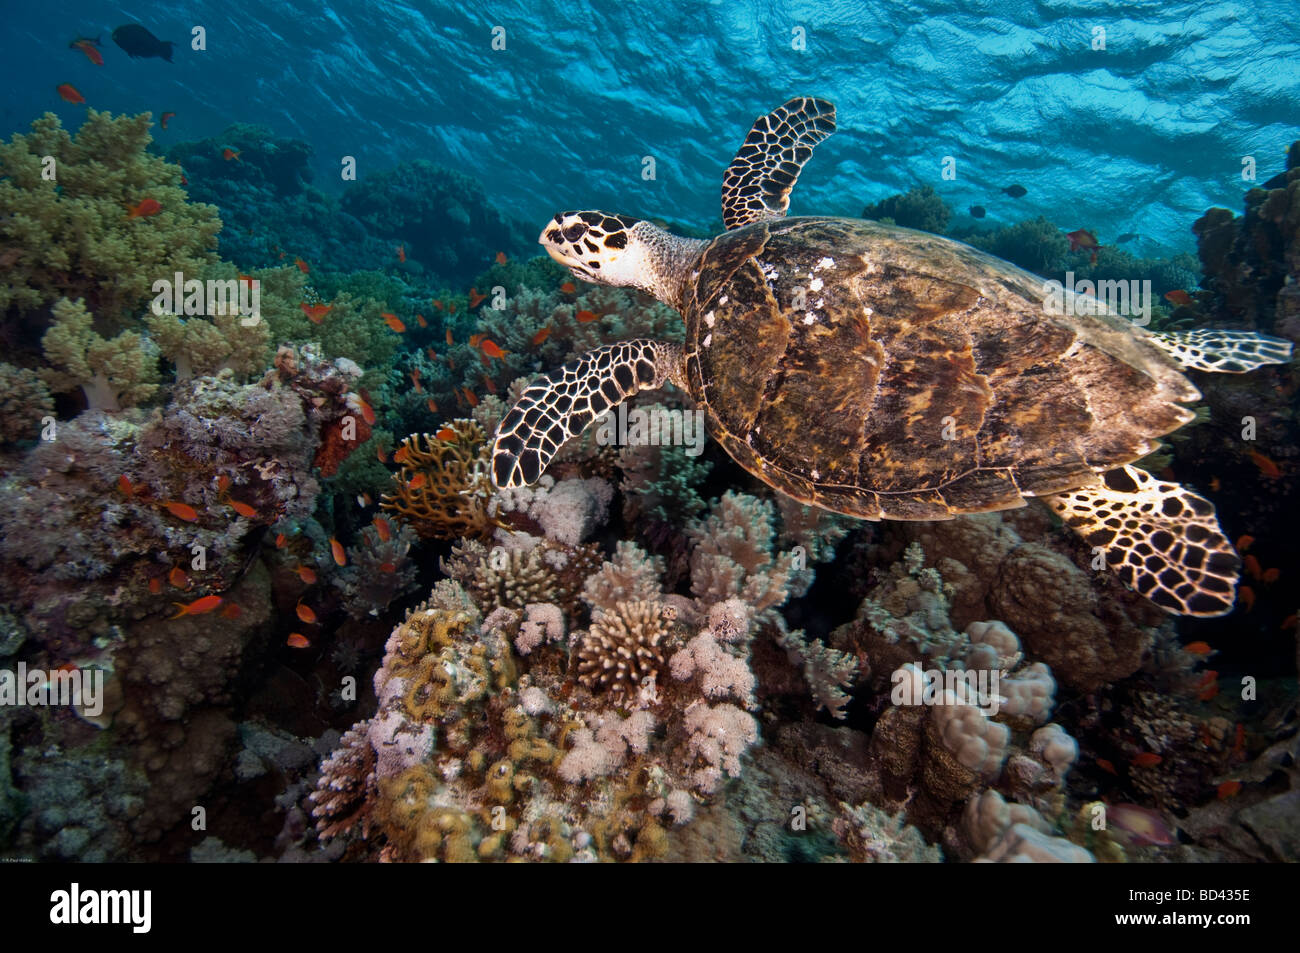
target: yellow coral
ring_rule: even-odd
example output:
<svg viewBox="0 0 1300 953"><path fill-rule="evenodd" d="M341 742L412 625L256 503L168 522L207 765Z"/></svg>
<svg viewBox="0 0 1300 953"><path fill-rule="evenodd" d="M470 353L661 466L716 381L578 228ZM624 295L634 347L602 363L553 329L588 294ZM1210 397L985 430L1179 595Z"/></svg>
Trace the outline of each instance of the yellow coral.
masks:
<svg viewBox="0 0 1300 953"><path fill-rule="evenodd" d="M211 250L221 223L213 206L189 203L180 185L181 169L145 149L150 142L151 114L117 117L92 109L74 138L51 112L34 122L29 132L0 145L0 255L6 263L4 281L0 285L0 311L38 308L62 297L83 298L109 329L115 330L152 295L152 282L179 272L195 278L216 258ZM146 197L159 201L162 210L153 216L128 218L128 211Z"/></svg>
<svg viewBox="0 0 1300 953"><path fill-rule="evenodd" d="M53 307L54 322L42 339L43 350L52 367L42 370L43 378L53 392L62 392L80 386L90 408L113 411L147 400L156 390L159 376L156 356L141 334L127 330L108 341L94 331L92 318L81 299L74 302L62 297Z"/></svg>
<svg viewBox="0 0 1300 953"><path fill-rule="evenodd" d="M393 457L401 468L394 477L396 492L382 496L381 507L395 512L424 538L488 537L501 522L488 514L487 503L493 490L488 475L489 451L484 431L472 420L458 419L442 432L442 437L414 434L406 438Z"/></svg>

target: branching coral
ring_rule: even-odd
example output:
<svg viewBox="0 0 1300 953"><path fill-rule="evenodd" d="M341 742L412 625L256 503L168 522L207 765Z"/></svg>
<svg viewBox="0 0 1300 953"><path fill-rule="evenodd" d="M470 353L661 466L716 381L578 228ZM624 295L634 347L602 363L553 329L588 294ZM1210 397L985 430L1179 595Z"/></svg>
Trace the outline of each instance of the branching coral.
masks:
<svg viewBox="0 0 1300 953"><path fill-rule="evenodd" d="M692 591L705 606L737 596L758 612L781 605L788 597L792 571L792 560L789 554L773 555L772 546L775 536L773 505L767 501L729 491L713 507L707 517L692 525L688 531L695 546L691 558Z"/></svg>
<svg viewBox="0 0 1300 953"><path fill-rule="evenodd" d="M670 646L669 639L677 613L661 604L652 602L625 602L612 611L598 613L575 651L577 680L595 692L632 693L660 681Z"/></svg>
<svg viewBox="0 0 1300 953"><path fill-rule="evenodd" d="M488 514L488 502L493 491L488 472L489 449L484 432L473 420L454 420L440 435L414 434L405 438L393 457L401 468L393 477L396 490L383 496L381 508L394 512L424 538L454 539L460 537L487 538L500 521Z"/></svg>
<svg viewBox="0 0 1300 953"><path fill-rule="evenodd" d="M572 547L546 539L524 548L488 547L474 540L467 540L453 547L452 557L443 564L444 572L461 583L487 612L502 606L520 610L534 603L553 603L568 613L574 612L582 582L600 563L599 551L591 543Z"/></svg>
<svg viewBox="0 0 1300 953"><path fill-rule="evenodd" d="M181 169L148 152L150 114L117 117L90 108L85 122L72 137L49 112L33 123L31 132L0 145L0 255L6 263L0 290L0 313L52 305L58 298L80 299L112 329L151 296L152 282L180 273L197 278L214 259L211 253L220 224L213 207L189 203L180 185ZM127 212L147 197L159 202L161 210L152 216L130 218Z"/></svg>

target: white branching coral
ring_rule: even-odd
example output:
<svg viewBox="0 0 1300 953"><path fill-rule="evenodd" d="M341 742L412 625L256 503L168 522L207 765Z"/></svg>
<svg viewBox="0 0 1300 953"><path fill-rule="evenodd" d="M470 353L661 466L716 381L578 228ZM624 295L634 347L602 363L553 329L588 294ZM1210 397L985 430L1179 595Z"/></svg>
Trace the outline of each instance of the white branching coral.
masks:
<svg viewBox="0 0 1300 953"><path fill-rule="evenodd" d="M556 482L547 474L535 486L497 489L489 506L491 514L517 513L525 515L539 526L547 538L572 546L581 542L605 521L613 491L611 484L599 479L567 479Z"/></svg>
<svg viewBox="0 0 1300 953"><path fill-rule="evenodd" d="M527 655L542 644L562 641L565 636L565 625L563 613L558 606L548 603L535 603L525 606L523 619L520 623L514 643L516 650L522 655Z"/></svg>
<svg viewBox="0 0 1300 953"><path fill-rule="evenodd" d="M686 711L684 725L690 735L687 751L697 759L697 765L691 777L696 789L705 794L715 793L725 775L738 776L740 772L740 757L758 738L758 725L754 718L742 709L727 703L711 706L701 703Z"/></svg>
<svg viewBox="0 0 1300 953"><path fill-rule="evenodd" d="M688 528L688 534L694 545L691 560L692 590L701 604L706 605L738 597L758 612L781 605L788 598L792 571L792 558L788 552L774 556L772 550L775 535L772 503L753 497L729 491L714 504L708 515Z"/></svg>
<svg viewBox="0 0 1300 953"><path fill-rule="evenodd" d="M853 686L858 670L858 660L849 654L828 647L819 640L808 641L801 630L778 635L777 642L785 650L791 663L801 667L805 679L816 702L834 718L842 720L848 715L845 708L851 697L848 692Z"/></svg>
<svg viewBox="0 0 1300 953"><path fill-rule="evenodd" d="M587 576L580 597L592 610L613 611L622 603L633 601L652 602L661 600L661 587L660 576L663 571L663 560L649 555L634 542L619 541L613 559L605 562L598 571Z"/></svg>

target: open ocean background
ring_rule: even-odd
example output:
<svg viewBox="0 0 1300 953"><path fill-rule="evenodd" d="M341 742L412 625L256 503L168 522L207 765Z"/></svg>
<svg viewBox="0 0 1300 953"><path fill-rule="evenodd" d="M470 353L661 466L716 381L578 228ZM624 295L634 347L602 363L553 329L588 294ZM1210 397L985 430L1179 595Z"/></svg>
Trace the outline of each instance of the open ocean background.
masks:
<svg viewBox="0 0 1300 953"><path fill-rule="evenodd" d="M1105 244L1126 231L1145 236L1129 250L1148 255L1195 248L1188 225L1210 205L1239 206L1243 155L1257 158L1260 182L1280 171L1300 113L1300 24L1294 0L1200 3L1000 0L996 3L790 2L453 3L337 2L326 4L222 0L187 4L70 2L9 4L0 52L7 89L0 126L6 138L49 109L75 129L86 108L60 102L54 87L70 81L94 107L120 113L176 111L168 131L154 129L161 145L218 134L233 122L257 123L312 143L317 187L340 190L340 157L354 155L360 178L418 156L474 174L506 215L541 222L559 208L594 208L682 220L707 229L717 222L720 175L752 119L793 95L817 95L837 103L841 131L818 150L796 191L791 213L859 215L864 204L929 183L964 216L969 204L985 205L990 226L1043 214L1065 228L1091 227ZM174 62L129 59L109 38L113 27L133 21L178 44ZM105 67L96 67L67 45L74 35L101 34ZM191 27L206 27L207 52L190 50ZM958 160L955 181L939 176L944 156ZM644 156L656 158L656 179L641 178ZM1029 191L1018 201L999 192L1015 182ZM496 26L505 28L505 51L491 48ZM1105 30L1106 51L1091 49L1097 28ZM796 27L804 30L805 51L792 50Z"/></svg>

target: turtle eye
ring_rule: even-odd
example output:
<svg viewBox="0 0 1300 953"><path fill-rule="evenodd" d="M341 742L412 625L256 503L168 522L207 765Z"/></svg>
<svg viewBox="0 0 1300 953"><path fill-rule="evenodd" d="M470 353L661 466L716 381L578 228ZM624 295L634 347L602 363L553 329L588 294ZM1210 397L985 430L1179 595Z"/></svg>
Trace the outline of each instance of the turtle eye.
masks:
<svg viewBox="0 0 1300 953"><path fill-rule="evenodd" d="M571 225L564 229L562 234L567 241L575 243L583 237L587 230L587 226L579 222Z"/></svg>

